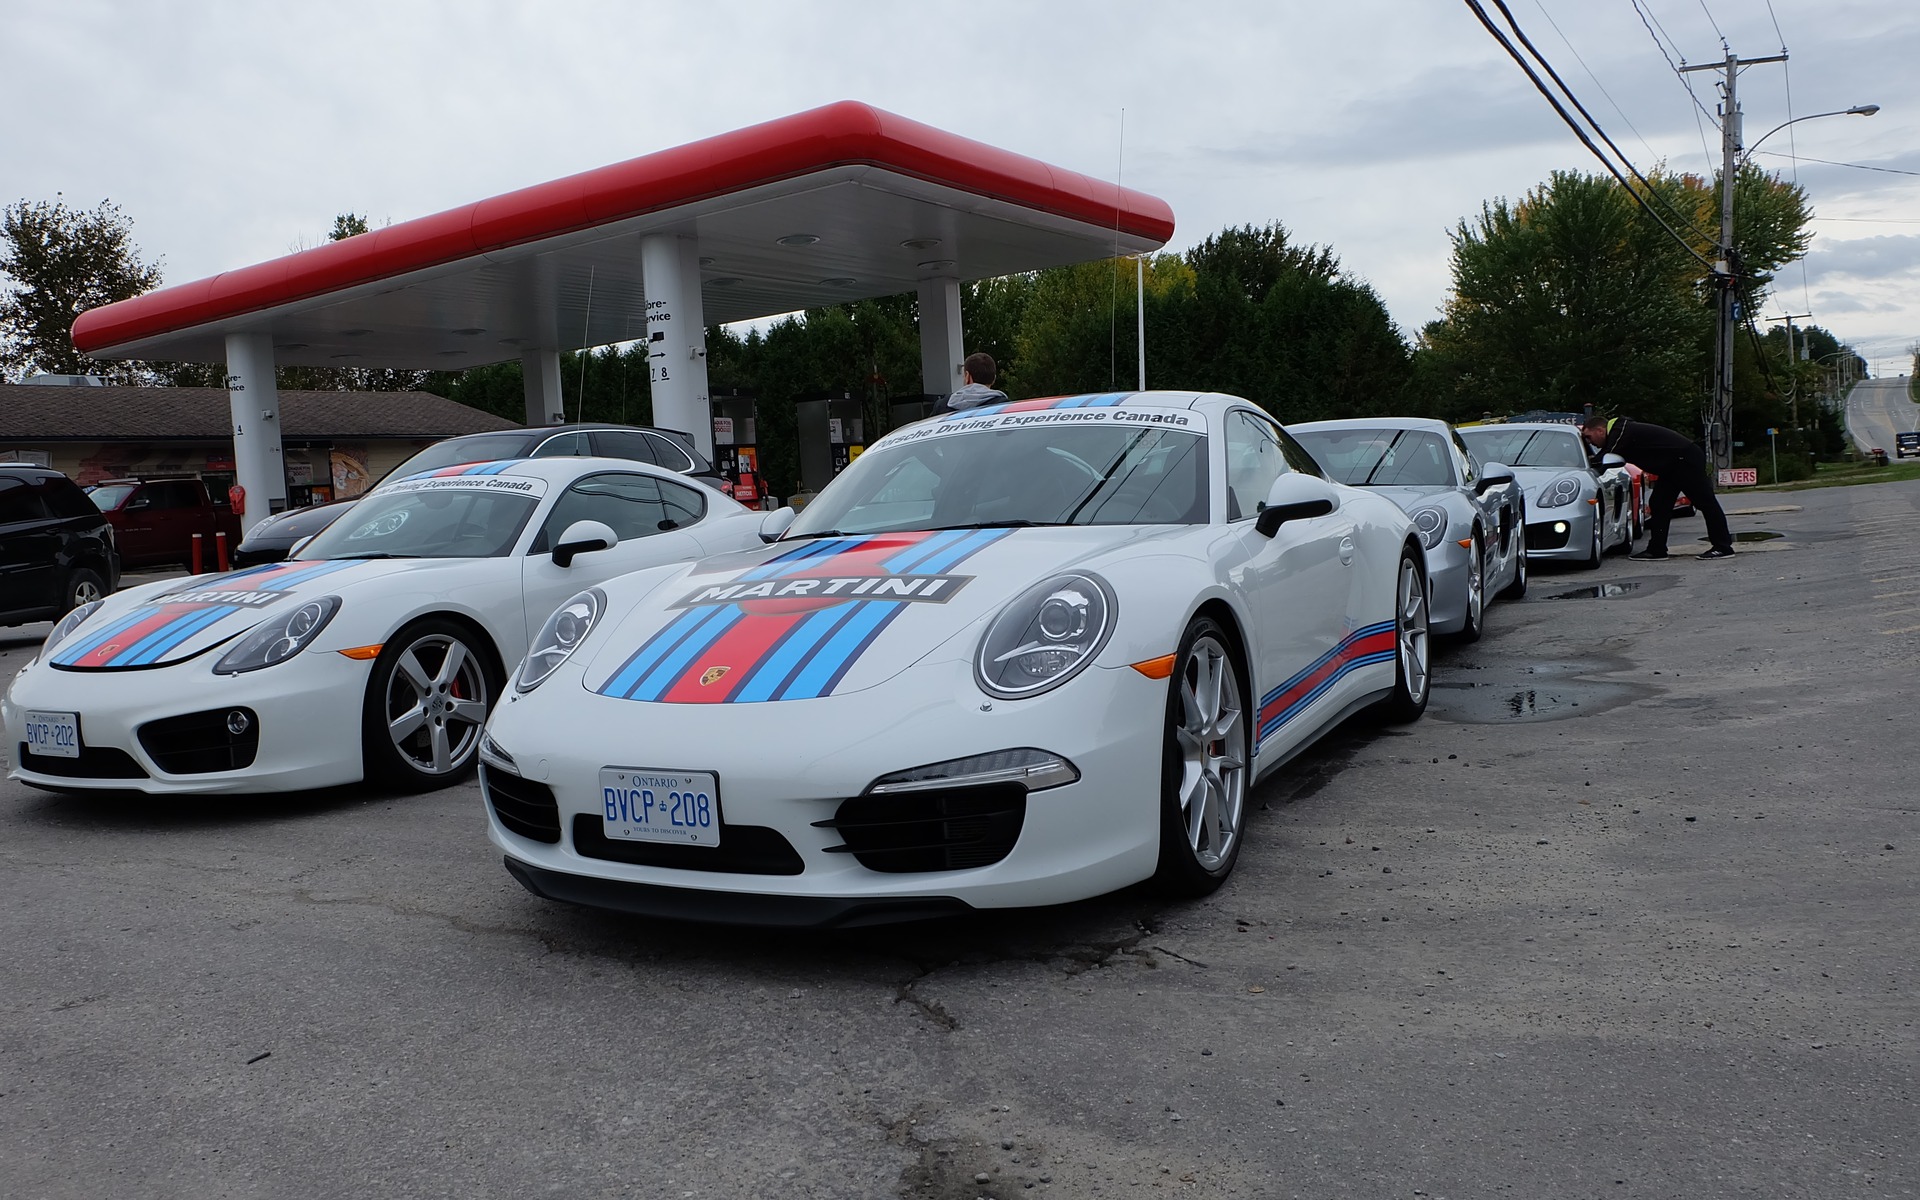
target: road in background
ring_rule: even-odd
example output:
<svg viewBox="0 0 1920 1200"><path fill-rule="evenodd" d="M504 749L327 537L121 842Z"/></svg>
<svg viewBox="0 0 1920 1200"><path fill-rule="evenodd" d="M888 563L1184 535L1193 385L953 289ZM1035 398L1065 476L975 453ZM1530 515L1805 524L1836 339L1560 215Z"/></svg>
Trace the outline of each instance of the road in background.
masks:
<svg viewBox="0 0 1920 1200"><path fill-rule="evenodd" d="M1920 430L1920 406L1910 401L1907 377L1861 380L1854 385L1847 400L1846 420L1849 436L1863 452L1872 448L1883 448L1890 457L1895 453L1895 433Z"/></svg>
<svg viewBox="0 0 1920 1200"><path fill-rule="evenodd" d="M472 785L414 798L340 792L210 801L57 797L0 782L0 1194L10 1198L424 1196L1072 1198L1257 1197L1882 1197L1920 1193L1920 800L1913 785L1913 668L1920 651L1920 481L1725 498L1742 551L1728 562L1608 560L1598 572L1536 571L1527 602L1493 606L1482 642L1440 651L1429 717L1406 729L1345 731L1259 789L1238 874L1209 901L1168 904L1136 891L1059 909L841 935L794 935L652 922L557 906L527 895L502 870ZM0 679L32 651L32 639L0 635ZM1679 521L1676 549L1703 532Z"/></svg>

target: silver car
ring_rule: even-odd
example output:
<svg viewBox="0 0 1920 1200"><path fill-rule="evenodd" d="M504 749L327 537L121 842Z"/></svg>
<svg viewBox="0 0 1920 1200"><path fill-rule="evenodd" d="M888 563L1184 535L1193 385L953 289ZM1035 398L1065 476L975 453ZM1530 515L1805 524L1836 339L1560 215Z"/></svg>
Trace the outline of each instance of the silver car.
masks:
<svg viewBox="0 0 1920 1200"><path fill-rule="evenodd" d="M1431 627L1436 632L1475 641L1482 631L1487 594L1523 596L1527 585L1527 564L1522 533L1526 519L1526 500L1512 470L1498 462L1479 460L1444 421L1424 418L1366 418L1293 424L1286 427L1334 480L1386 494L1410 515L1426 549L1431 595Z"/></svg>
<svg viewBox="0 0 1920 1200"><path fill-rule="evenodd" d="M1596 467L1584 439L1574 425L1553 422L1481 424L1460 429L1460 435L1474 454L1508 464L1524 489L1531 518L1526 527L1527 554L1534 560L1570 561L1587 568L1598 568L1603 555L1616 548L1631 549L1633 535L1630 479L1620 456L1608 455Z"/></svg>

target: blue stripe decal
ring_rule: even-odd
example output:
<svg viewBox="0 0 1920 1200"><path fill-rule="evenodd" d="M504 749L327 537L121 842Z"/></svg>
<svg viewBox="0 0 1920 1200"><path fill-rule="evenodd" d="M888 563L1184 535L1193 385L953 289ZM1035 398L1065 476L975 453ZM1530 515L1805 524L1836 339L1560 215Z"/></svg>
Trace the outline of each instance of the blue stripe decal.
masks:
<svg viewBox="0 0 1920 1200"><path fill-rule="evenodd" d="M781 692L779 699L816 698L824 694L844 673L857 653L886 622L906 605L902 602L867 602L862 604Z"/></svg>
<svg viewBox="0 0 1920 1200"><path fill-rule="evenodd" d="M924 539L906 548L883 563L883 569L896 574L910 573L916 565L967 537L970 531L962 530L944 530L935 532Z"/></svg>
<svg viewBox="0 0 1920 1200"><path fill-rule="evenodd" d="M599 690L601 694L625 696L660 658L674 647L711 613L702 609L690 608L668 625L619 669Z"/></svg>
<svg viewBox="0 0 1920 1200"><path fill-rule="evenodd" d="M727 605L711 610L707 618L665 656L626 694L627 698L645 701L658 699L697 654L708 647L745 614L737 605Z"/></svg>
<svg viewBox="0 0 1920 1200"><path fill-rule="evenodd" d="M1280 685L1272 689L1261 698L1260 707L1264 707L1322 667L1342 652L1351 643L1395 628L1395 622L1390 620L1361 628L1352 632L1308 667L1298 672Z"/></svg>
<svg viewBox="0 0 1920 1200"><path fill-rule="evenodd" d="M132 613L109 623L97 631L91 631L76 641L71 641L58 649L52 661L63 664L76 662L126 629L143 620L150 614L141 609L135 609Z"/></svg>
<svg viewBox="0 0 1920 1200"><path fill-rule="evenodd" d="M945 552L931 556L918 564L918 571L929 574L936 574L956 566L968 558L1011 534L1012 529L972 530L965 539Z"/></svg>
<svg viewBox="0 0 1920 1200"><path fill-rule="evenodd" d="M151 633L133 646L122 651L114 657L109 665L118 666L146 665L165 652L235 611L237 606L221 605L191 612Z"/></svg>
<svg viewBox="0 0 1920 1200"><path fill-rule="evenodd" d="M789 684L802 668L816 646L835 632L861 605L859 601L849 601L811 614L789 631L753 671L731 699L738 702L768 701Z"/></svg>
<svg viewBox="0 0 1920 1200"><path fill-rule="evenodd" d="M1397 652L1388 651L1366 656L1352 660L1293 704L1260 727L1259 733L1262 741L1322 696L1349 673L1362 667L1382 663L1393 662Z"/></svg>

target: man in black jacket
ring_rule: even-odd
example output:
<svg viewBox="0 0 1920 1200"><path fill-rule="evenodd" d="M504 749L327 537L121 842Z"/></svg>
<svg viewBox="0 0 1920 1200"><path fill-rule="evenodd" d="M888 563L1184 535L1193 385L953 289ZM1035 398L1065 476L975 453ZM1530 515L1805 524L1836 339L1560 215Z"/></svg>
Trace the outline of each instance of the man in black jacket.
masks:
<svg viewBox="0 0 1920 1200"><path fill-rule="evenodd" d="M1684 491L1705 522L1711 548L1696 557L1711 560L1733 556L1733 540L1727 519L1715 496L1702 447L1678 432L1653 424L1617 417L1610 420L1594 415L1580 426L1586 440L1603 453L1615 454L1657 477L1651 496L1647 547L1630 555L1633 559L1663 559L1669 557L1666 543L1677 495Z"/></svg>

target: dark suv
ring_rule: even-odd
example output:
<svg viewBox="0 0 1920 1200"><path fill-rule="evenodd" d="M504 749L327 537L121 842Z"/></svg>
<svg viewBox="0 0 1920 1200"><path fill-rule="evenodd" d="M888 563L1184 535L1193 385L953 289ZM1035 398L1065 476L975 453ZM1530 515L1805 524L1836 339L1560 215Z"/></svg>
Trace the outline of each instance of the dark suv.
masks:
<svg viewBox="0 0 1920 1200"><path fill-rule="evenodd" d="M15 464L0 464L0 626L56 619L79 605L102 598L118 586L120 566L109 521L74 482L56 470Z"/></svg>
<svg viewBox="0 0 1920 1200"><path fill-rule="evenodd" d="M382 481L465 464L509 459L566 456L594 456L629 459L653 464L686 475L720 481L719 472L698 453L690 436L677 430L588 423L506 430L458 436L428 446L396 467ZM232 566L243 567L284 560L294 544L325 529L359 497L278 513L254 525L236 549Z"/></svg>

